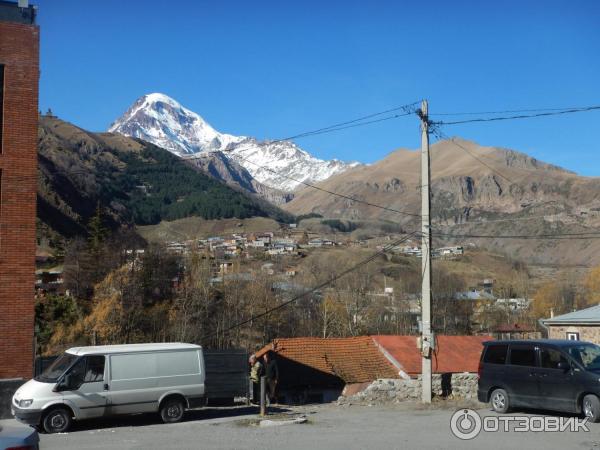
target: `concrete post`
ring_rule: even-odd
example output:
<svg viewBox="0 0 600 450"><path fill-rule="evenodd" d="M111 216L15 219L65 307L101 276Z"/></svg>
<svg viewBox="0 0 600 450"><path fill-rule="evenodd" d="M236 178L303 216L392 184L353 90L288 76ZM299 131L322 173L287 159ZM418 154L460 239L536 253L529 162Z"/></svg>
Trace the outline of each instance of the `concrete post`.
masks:
<svg viewBox="0 0 600 450"><path fill-rule="evenodd" d="M429 153L428 108L427 100L423 100L420 113L422 134L421 163L422 231L422 244L421 248L422 256L422 299L421 303L422 315L421 319L422 329L421 343L422 363L422 403L431 403L431 372L432 368L431 361L432 338L431 329L431 243L430 210L430 157Z"/></svg>
<svg viewBox="0 0 600 450"><path fill-rule="evenodd" d="M266 378L267 377L263 376L260 379L260 415L264 417L267 413L266 404Z"/></svg>

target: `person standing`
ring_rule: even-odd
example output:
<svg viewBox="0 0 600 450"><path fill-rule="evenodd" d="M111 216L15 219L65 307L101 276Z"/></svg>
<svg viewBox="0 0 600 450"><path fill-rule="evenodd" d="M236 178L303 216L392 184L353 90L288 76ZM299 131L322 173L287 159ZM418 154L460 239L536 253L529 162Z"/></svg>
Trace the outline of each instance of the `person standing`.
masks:
<svg viewBox="0 0 600 450"><path fill-rule="evenodd" d="M279 380L279 371L276 359L274 357L272 351L267 351L263 356L265 368L265 374L268 392L268 396L271 403L275 403L276 399L276 391Z"/></svg>
<svg viewBox="0 0 600 450"><path fill-rule="evenodd" d="M253 354L250 358L250 378L252 382L252 389L253 387L252 397L253 403L258 404L260 403L260 379L264 374L264 368L262 362Z"/></svg>

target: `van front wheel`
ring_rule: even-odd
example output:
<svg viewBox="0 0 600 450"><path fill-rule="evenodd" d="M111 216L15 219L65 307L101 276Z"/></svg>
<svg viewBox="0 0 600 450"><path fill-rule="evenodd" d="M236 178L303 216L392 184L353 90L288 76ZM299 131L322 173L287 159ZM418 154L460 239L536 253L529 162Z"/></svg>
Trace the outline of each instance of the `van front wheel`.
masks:
<svg viewBox="0 0 600 450"><path fill-rule="evenodd" d="M185 409L185 405L183 400L181 398L173 397L165 400L162 404L160 410L160 414L162 419L164 423L170 423L179 422L183 417Z"/></svg>
<svg viewBox="0 0 600 450"><path fill-rule="evenodd" d="M70 428L72 420L70 411L65 408L59 407L49 410L44 416L42 422L43 429L48 433L59 433L66 432Z"/></svg>

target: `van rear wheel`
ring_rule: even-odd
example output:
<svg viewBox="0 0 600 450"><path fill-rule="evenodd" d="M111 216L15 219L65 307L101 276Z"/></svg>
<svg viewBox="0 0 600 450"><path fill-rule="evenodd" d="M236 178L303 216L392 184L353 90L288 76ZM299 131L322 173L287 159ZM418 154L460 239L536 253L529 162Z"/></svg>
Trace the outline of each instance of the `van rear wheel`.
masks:
<svg viewBox="0 0 600 450"><path fill-rule="evenodd" d="M42 426L44 430L48 433L57 433L66 432L70 428L72 420L71 416L71 412L65 408L61 407L56 408L52 409L45 414L42 420Z"/></svg>
<svg viewBox="0 0 600 450"><path fill-rule="evenodd" d="M596 395L588 394L583 399L582 406L583 412L590 422L596 422L600 421L600 400Z"/></svg>
<svg viewBox="0 0 600 450"><path fill-rule="evenodd" d="M185 405L183 399L177 397L173 397L165 400L162 404L160 410L160 414L162 419L164 423L172 423L179 422L183 417L185 409Z"/></svg>
<svg viewBox="0 0 600 450"><path fill-rule="evenodd" d="M510 408L510 404L509 399L507 392L503 389L495 389L492 393L490 397L490 404L493 410L498 413L503 414L509 412Z"/></svg>

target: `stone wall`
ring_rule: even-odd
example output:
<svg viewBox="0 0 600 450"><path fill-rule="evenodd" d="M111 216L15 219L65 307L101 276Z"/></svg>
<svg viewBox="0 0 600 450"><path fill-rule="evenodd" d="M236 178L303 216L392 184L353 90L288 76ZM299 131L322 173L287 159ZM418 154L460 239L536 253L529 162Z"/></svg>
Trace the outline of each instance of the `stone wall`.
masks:
<svg viewBox="0 0 600 450"><path fill-rule="evenodd" d="M350 396L341 396L338 400L338 404L357 403L396 403L404 401L417 400L421 398L421 375L417 378L409 379L379 379L373 382L363 390ZM456 373L452 374L434 374L432 377L432 391L434 396L443 397L461 398L467 400L473 400L477 399L477 391L478 379L477 374L471 373Z"/></svg>
<svg viewBox="0 0 600 450"><path fill-rule="evenodd" d="M569 326L558 326L548 325L549 333L549 338L554 339L567 339L567 332L575 332L579 333L579 340L591 342L596 344L600 344L600 327L598 326L583 325Z"/></svg>

